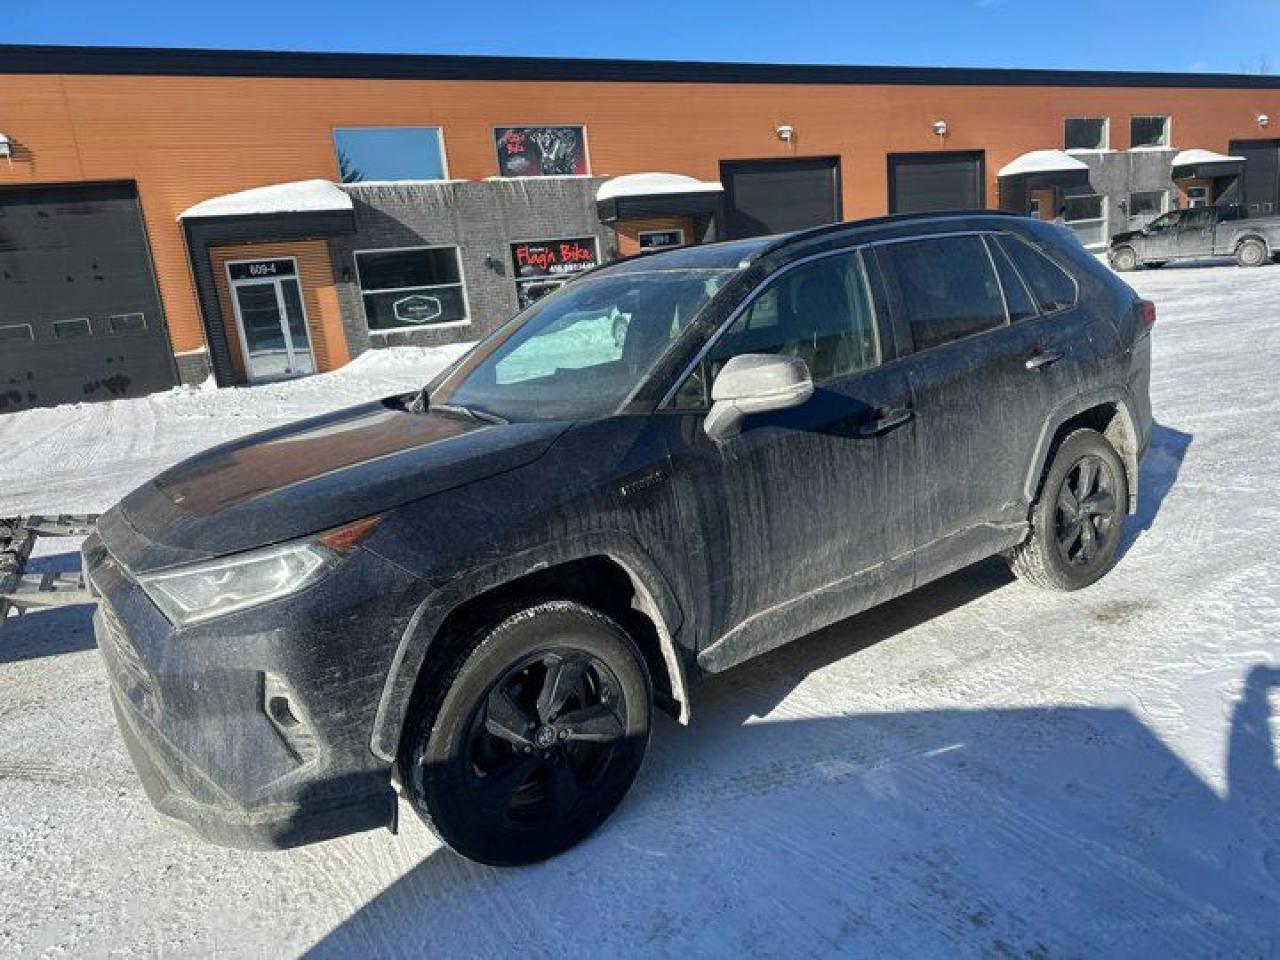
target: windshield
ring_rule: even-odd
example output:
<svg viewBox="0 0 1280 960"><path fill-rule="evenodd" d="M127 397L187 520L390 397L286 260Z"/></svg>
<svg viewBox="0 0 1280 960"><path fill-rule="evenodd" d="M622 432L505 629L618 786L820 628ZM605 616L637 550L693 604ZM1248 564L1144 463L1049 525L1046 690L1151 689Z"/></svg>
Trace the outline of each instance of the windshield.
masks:
<svg viewBox="0 0 1280 960"><path fill-rule="evenodd" d="M607 416L614 413L734 271L722 269L684 269L663 271L608 273L575 281L537 303L510 322L514 332L497 336L489 347L482 346L430 394L430 407L451 406L466 409L479 417L499 417L506 420L579 419Z"/></svg>

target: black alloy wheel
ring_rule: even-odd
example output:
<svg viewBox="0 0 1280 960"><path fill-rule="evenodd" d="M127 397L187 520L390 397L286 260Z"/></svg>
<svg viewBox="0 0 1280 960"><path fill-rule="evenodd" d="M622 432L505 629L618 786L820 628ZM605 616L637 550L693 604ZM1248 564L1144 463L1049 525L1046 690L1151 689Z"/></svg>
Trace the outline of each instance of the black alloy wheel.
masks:
<svg viewBox="0 0 1280 960"><path fill-rule="evenodd" d="M526 864L551 857L578 843L608 818L635 780L648 747L653 687L645 660L625 630L611 618L574 601L551 600L521 610L465 639L447 644L452 652L426 664L403 734L399 767L405 795L428 826L455 851L475 861L498 865Z"/></svg>
<svg viewBox="0 0 1280 960"><path fill-rule="evenodd" d="M1088 586L1106 573L1120 545L1129 506L1128 475L1120 455L1108 439L1094 429L1083 428L1074 430L1057 443L1041 487L1041 491L1031 511L1027 538L1009 551L1010 568L1021 579L1042 588L1069 591Z"/></svg>
<svg viewBox="0 0 1280 960"><path fill-rule="evenodd" d="M1098 456L1090 454L1080 458L1068 471L1057 497L1055 536L1058 551L1065 562L1074 566L1088 566L1096 560L1102 545L1107 541L1118 510L1115 493L1115 480L1110 466Z"/></svg>
<svg viewBox="0 0 1280 960"><path fill-rule="evenodd" d="M627 726L627 702L619 682L604 660L574 649L555 649L535 653L500 676L473 714L468 737L467 785L479 805L510 822L542 825L572 816L580 801L603 779L623 743Z"/></svg>

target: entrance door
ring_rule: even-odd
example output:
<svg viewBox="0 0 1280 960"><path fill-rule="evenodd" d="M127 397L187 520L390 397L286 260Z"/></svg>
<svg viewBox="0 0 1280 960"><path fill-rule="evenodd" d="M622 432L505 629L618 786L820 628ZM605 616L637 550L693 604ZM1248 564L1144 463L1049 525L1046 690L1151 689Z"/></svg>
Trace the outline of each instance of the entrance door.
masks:
<svg viewBox="0 0 1280 960"><path fill-rule="evenodd" d="M839 180L839 161L835 156L776 160L722 161L721 177L725 193L725 239L736 239L795 231L839 221L842 217Z"/></svg>
<svg viewBox="0 0 1280 960"><path fill-rule="evenodd" d="M952 210L982 209L985 205L984 152L939 151L927 153L893 154L888 155L889 213L913 213Z"/></svg>
<svg viewBox="0 0 1280 960"><path fill-rule="evenodd" d="M1250 216L1263 216L1280 213L1280 140L1244 140L1231 142L1229 148L1231 155L1244 157L1246 161L1241 179L1243 201Z"/></svg>
<svg viewBox="0 0 1280 960"><path fill-rule="evenodd" d="M227 264L247 379L256 382L310 374L315 372L303 302L297 276L296 262L291 257L269 260L232 262Z"/></svg>

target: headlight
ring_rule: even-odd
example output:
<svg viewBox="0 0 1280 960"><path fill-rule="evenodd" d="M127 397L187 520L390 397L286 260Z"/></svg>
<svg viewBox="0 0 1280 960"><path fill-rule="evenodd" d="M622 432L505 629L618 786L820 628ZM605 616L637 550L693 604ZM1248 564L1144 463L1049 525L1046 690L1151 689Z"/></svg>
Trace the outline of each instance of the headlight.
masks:
<svg viewBox="0 0 1280 960"><path fill-rule="evenodd" d="M376 526L379 518L369 518L309 540L289 543L140 576L138 582L168 619L176 625L196 623L258 605L296 593L320 579L338 564L343 554L350 550Z"/></svg>

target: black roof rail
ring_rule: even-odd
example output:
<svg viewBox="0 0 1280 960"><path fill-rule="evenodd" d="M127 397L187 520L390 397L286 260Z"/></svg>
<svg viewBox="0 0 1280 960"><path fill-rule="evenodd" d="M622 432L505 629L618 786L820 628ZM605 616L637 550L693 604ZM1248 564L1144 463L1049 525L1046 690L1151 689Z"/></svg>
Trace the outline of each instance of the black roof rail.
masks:
<svg viewBox="0 0 1280 960"><path fill-rule="evenodd" d="M860 230L864 228L891 224L979 217L1018 217L1022 215L1008 211L993 209L960 209L954 210L893 214L876 217L833 223L780 235L774 242L765 245L747 259L753 261L768 254L799 242L848 231Z"/></svg>

